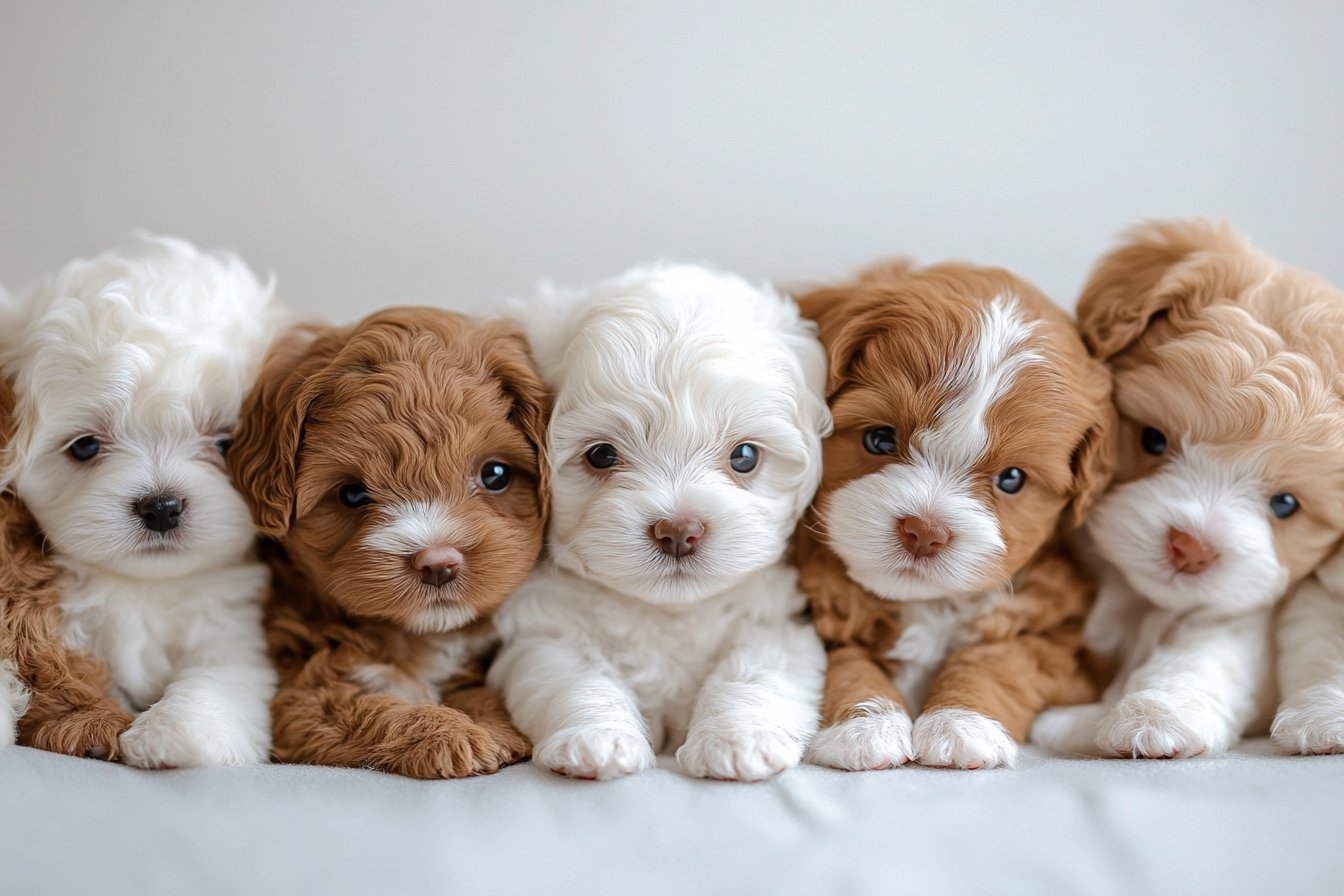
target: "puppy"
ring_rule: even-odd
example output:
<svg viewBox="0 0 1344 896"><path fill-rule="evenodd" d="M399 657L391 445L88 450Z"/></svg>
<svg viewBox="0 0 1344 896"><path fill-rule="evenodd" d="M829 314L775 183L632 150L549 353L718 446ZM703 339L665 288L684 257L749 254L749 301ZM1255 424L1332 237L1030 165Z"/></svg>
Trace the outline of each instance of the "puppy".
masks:
<svg viewBox="0 0 1344 896"><path fill-rule="evenodd" d="M927 765L978 768L1012 764L1033 720L1044 706L1093 700L1095 692L1079 657L1081 623L1094 592L1060 533L1061 521L1076 524L1105 486L1113 460L1113 419L1108 372L1089 356L1069 318L1033 287L1003 270L950 263L917 270L899 263L867 271L856 284L817 290L800 299L805 316L817 321L830 358L828 393L836 432L825 441L824 477L813 509L797 533L800 580L811 601L814 623L829 651L822 724L808 756L815 763L854 771L900 765L914 758Z"/></svg>
<svg viewBox="0 0 1344 896"><path fill-rule="evenodd" d="M122 709L112 691L111 681L103 664L85 654L67 649L61 641L59 571L43 549L43 537L25 506L10 494L0 492L0 748L18 743L56 752L114 760L119 757L118 736L129 727L134 718ZM0 444L9 442L14 397L10 386L0 379Z"/></svg>
<svg viewBox="0 0 1344 896"><path fill-rule="evenodd" d="M16 335L0 356L16 392L15 435L3 453L3 480L32 511L60 572L60 606L65 644L106 664L124 708L138 715L118 743L124 761L140 767L203 766L265 761L269 744L268 706L274 684L260 625L260 599L268 574L252 555L255 535L246 507L229 482L223 461L243 397L284 314L269 285L262 285L242 261L229 253L205 254L179 240L146 237L89 261L76 261L4 309L3 333Z"/></svg>
<svg viewBox="0 0 1344 896"><path fill-rule="evenodd" d="M279 671L280 687L273 706L274 754L281 761L368 767L419 778L456 777L491 772L526 755L530 744L510 725L497 694L480 687L482 657L494 646L490 613L526 577L541 550L548 492L544 453L548 395L532 367L525 338L512 328L430 308L396 308L377 312L351 327L300 327L272 351L256 389L247 401L229 463L262 533L278 542L268 548L275 584L265 613L270 653Z"/></svg>
<svg viewBox="0 0 1344 896"><path fill-rule="evenodd" d="M691 266L642 267L584 292L543 295L525 311L542 376L557 394L549 435L555 491L548 540L550 557L495 616L504 644L489 673L520 729L535 742L534 763L574 777L607 779L652 767L657 751L674 749L683 769L695 776L755 781L794 766L815 730L825 656L809 624L798 617L805 607L791 568L781 561L792 529L815 490L820 473L820 439L830 427L822 392L825 360L812 325L800 320L792 301L739 279Z"/></svg>
<svg viewBox="0 0 1344 896"><path fill-rule="evenodd" d="M1121 417L1119 459L1114 484L1093 512L1087 528L1103 566L1101 595L1084 633L1088 646L1119 668L1100 704L1055 710L1039 719L1033 739L1056 750L1142 757L1183 757L1225 750L1244 733L1261 728L1272 705L1271 612L1290 585L1309 574L1344 534L1344 298L1313 275L1288 269L1251 248L1227 227L1197 220L1159 222L1131 231L1121 246L1101 260L1078 302L1079 323L1095 356L1110 362L1115 378L1115 401Z"/></svg>

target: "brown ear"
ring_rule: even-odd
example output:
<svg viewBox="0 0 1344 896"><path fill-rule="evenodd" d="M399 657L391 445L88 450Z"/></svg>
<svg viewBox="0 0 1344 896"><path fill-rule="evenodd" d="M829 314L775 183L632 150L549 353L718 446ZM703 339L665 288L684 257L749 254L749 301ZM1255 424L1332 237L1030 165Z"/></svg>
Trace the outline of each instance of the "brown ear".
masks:
<svg viewBox="0 0 1344 896"><path fill-rule="evenodd" d="M1079 525L1093 505L1109 485L1115 464L1117 451L1118 415L1113 404L1110 373L1100 361L1086 359L1087 371L1079 379L1093 413L1093 419L1074 451L1071 461L1073 476L1073 497L1070 503L1070 519L1073 526Z"/></svg>
<svg viewBox="0 0 1344 896"><path fill-rule="evenodd" d="M349 336L350 329L300 325L278 340L267 354L260 376L243 403L240 418L227 459L232 479L250 508L255 524L264 535L277 539L284 538L293 520L297 456L302 436L303 425L315 393L303 388L312 375L325 368Z"/></svg>
<svg viewBox="0 0 1344 896"><path fill-rule="evenodd" d="M1077 317L1084 339L1095 357L1105 360L1119 353L1138 339L1156 317L1166 312L1192 311L1217 299L1216 283L1208 280L1206 271L1199 276L1183 276L1175 269L1194 254L1209 250L1245 252L1247 248L1227 224L1196 219L1153 222L1127 232L1124 244L1101 259L1086 284L1077 306Z"/></svg>
<svg viewBox="0 0 1344 896"><path fill-rule="evenodd" d="M538 490L544 514L549 505L549 466L547 452L547 431L551 408L551 397L535 368L526 336L510 324L503 322L492 322L485 344L486 359L490 370L501 382L504 390L514 401L510 417L537 451L539 472Z"/></svg>

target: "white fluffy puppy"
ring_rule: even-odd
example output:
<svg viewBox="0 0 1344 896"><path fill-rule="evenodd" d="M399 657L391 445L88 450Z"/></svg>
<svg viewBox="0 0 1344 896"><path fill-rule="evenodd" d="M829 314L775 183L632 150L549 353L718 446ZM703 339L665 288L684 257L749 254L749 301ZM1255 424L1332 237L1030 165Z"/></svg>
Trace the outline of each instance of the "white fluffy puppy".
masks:
<svg viewBox="0 0 1344 896"><path fill-rule="evenodd" d="M267 568L253 559L254 529L246 506L230 484L223 460L245 391L251 386L273 334L286 316L269 285L262 285L241 259L226 253L204 254L181 240L141 237L124 247L90 260L78 260L4 307L3 371L15 381L16 434L3 456L4 482L24 500L44 530L62 573L62 606L66 643L105 661L127 710L141 713L120 739L126 762L143 767L202 766L266 761L270 742L269 707L275 675L265 654L259 602L268 584Z"/></svg>
<svg viewBox="0 0 1344 896"><path fill-rule="evenodd" d="M817 727L825 658L819 639L801 614L805 606L793 569L781 561L792 531L820 482L822 438L831 428L823 391L826 360L812 324L802 321L793 302L770 291L692 265L639 268L583 293L544 293L523 315L543 378L557 394L547 441L553 476L548 559L494 616L504 644L490 672L519 728L533 740L535 763L575 777L606 779L649 768L656 752L675 748L682 767L695 776L758 781L797 764Z"/></svg>

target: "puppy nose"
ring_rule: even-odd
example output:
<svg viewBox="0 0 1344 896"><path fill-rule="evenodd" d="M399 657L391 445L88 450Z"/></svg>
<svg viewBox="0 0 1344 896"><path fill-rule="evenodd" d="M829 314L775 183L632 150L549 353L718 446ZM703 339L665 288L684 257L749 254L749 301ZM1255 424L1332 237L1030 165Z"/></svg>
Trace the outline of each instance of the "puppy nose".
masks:
<svg viewBox="0 0 1344 896"><path fill-rule="evenodd" d="M183 503L177 496L162 494L147 497L137 500L132 507L146 529L163 534L177 527L183 510Z"/></svg>
<svg viewBox="0 0 1344 896"><path fill-rule="evenodd" d="M654 523L649 529L652 540L657 543L663 552L675 558L687 556L693 553L700 538L704 535L706 528L701 520L690 517L663 518Z"/></svg>
<svg viewBox="0 0 1344 896"><path fill-rule="evenodd" d="M947 545L951 537L951 531L938 519L927 519L917 516L909 516L898 520L896 527L897 535L905 549L915 558L925 558L935 554Z"/></svg>
<svg viewBox="0 0 1344 896"><path fill-rule="evenodd" d="M1178 529L1170 528L1168 534L1168 549L1173 566L1180 572L1194 575L1201 573L1211 566L1220 556L1219 552L1211 545L1198 538Z"/></svg>
<svg viewBox="0 0 1344 896"><path fill-rule="evenodd" d="M438 545L418 551L411 558L411 566L420 572L422 582L435 587L441 587L454 579L463 561L463 556L456 548L445 545Z"/></svg>

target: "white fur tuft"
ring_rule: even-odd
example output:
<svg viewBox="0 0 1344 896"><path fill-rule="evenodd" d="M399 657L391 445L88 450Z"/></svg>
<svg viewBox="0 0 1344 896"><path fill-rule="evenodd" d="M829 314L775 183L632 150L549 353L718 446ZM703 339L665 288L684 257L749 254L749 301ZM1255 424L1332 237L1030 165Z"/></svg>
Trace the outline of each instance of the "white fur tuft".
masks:
<svg viewBox="0 0 1344 896"><path fill-rule="evenodd" d="M913 728L913 741L916 757L921 764L928 766L970 769L1009 767L1015 764L1019 750L1018 745L1001 723L972 710L948 708L922 714L915 720Z"/></svg>

